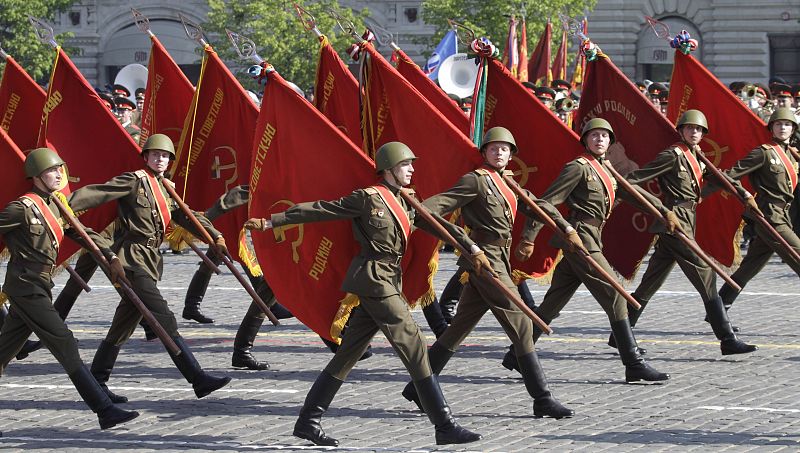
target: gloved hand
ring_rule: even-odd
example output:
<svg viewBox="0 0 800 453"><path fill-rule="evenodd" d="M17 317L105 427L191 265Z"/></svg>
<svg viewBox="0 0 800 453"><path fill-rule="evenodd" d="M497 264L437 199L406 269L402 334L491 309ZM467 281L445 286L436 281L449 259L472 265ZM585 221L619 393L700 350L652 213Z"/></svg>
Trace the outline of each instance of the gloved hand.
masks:
<svg viewBox="0 0 800 453"><path fill-rule="evenodd" d="M526 240L522 240L518 245L515 250L515 257L520 261L527 261L532 255L534 251L534 243Z"/></svg>
<svg viewBox="0 0 800 453"><path fill-rule="evenodd" d="M213 246L218 257L223 257L228 255L228 250L225 241L224 237L220 235L214 242Z"/></svg>
<svg viewBox="0 0 800 453"><path fill-rule="evenodd" d="M492 275L496 277L498 276L492 267L491 264L483 251L482 250L477 253L471 255L470 258L472 262L473 268L475 275L481 275L483 272L483 270L488 270Z"/></svg>
<svg viewBox="0 0 800 453"><path fill-rule="evenodd" d="M124 269L118 257L114 256L109 263L110 278L113 284L119 284L123 282L129 286L131 286L130 283L126 277Z"/></svg>
<svg viewBox="0 0 800 453"><path fill-rule="evenodd" d="M582 251L588 253L577 231L573 231L567 234L567 240L570 245L570 251L575 252Z"/></svg>
<svg viewBox="0 0 800 453"><path fill-rule="evenodd" d="M762 217L764 216L757 204L755 198L751 196L745 200L746 207L746 211L750 214L755 217L757 216Z"/></svg>
<svg viewBox="0 0 800 453"><path fill-rule="evenodd" d="M265 219L261 218L250 218L244 223L244 228L251 230L264 231L272 227L271 222Z"/></svg>
<svg viewBox="0 0 800 453"><path fill-rule="evenodd" d="M679 220L677 216L674 212L670 210L664 215L666 222L666 227L669 233L673 233L676 231L680 231L680 227L681 225Z"/></svg>

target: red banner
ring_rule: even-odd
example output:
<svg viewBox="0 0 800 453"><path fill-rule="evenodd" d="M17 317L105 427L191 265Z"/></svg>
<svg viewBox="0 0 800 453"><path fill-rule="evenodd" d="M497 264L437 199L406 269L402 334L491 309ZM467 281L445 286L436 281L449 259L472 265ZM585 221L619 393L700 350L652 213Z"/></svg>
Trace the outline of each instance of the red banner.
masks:
<svg viewBox="0 0 800 453"><path fill-rule="evenodd" d="M322 199L334 199L374 183L376 179L374 165L341 131L295 92L277 72L271 72L266 86L251 151L252 157L250 216L268 218L271 213L282 212L297 203ZM261 233L252 233L253 243L264 274L276 296L299 320L323 337L334 339L338 332L332 330L337 319L340 329L348 314L337 315L345 294L340 289L350 263L361 248L353 237L351 221L344 220L289 226ZM335 170L346 169L346 174Z"/></svg>
<svg viewBox="0 0 800 453"><path fill-rule="evenodd" d="M453 100L447 96L443 90L433 81L425 75L419 67L401 50L397 49L394 53L397 57L397 71L407 80L441 113L458 129L462 131L467 136L469 132L469 118Z"/></svg>
<svg viewBox="0 0 800 453"><path fill-rule="evenodd" d="M536 195L541 195L557 176L565 164L576 157L582 150L577 136L569 129L527 89L508 72L497 60L489 62L488 71L485 124L486 129L497 126L507 127L514 136L518 150L507 168L513 171L519 184ZM558 251L547 244L553 233L546 228L537 238L533 257L525 262L519 262L512 258L512 268L535 278L542 277L553 268ZM524 221L516 221L513 233L515 241L519 238L524 225Z"/></svg>
<svg viewBox="0 0 800 453"><path fill-rule="evenodd" d="M315 87L314 103L318 110L324 115L358 146L362 146L361 123L359 112L359 89L358 82L333 48L327 38L323 37L320 46L320 50Z"/></svg>
<svg viewBox="0 0 800 453"><path fill-rule="evenodd" d="M177 154L173 173L178 192L182 193L187 204L197 210L203 210L213 205L219 197L234 187L248 182L250 177L251 147L258 114L258 108L211 47L207 46L201 77L185 122L179 144L176 148ZM223 235L229 244L238 243L242 226L247 219L247 209L242 206L215 220L214 225Z"/></svg>
<svg viewBox="0 0 800 453"><path fill-rule="evenodd" d="M69 175L69 189L74 190L85 185L103 183L124 172L141 168L143 164L138 147L131 137L120 124L66 54L59 47L49 85L48 97L42 114L38 146L52 146L67 164ZM110 203L91 210L80 216L81 222L97 231L105 229L117 216L116 203ZM65 241L60 249L59 264L77 251L80 247L72 241Z"/></svg>
<svg viewBox="0 0 800 453"><path fill-rule="evenodd" d="M552 25L549 20L532 55L528 64L528 79L537 85L544 85L549 86L552 79L552 74L550 70L551 48Z"/></svg>
<svg viewBox="0 0 800 453"><path fill-rule="evenodd" d="M700 109L706 116L710 130L701 143L701 148L710 161L722 169L727 169L757 146L768 141L771 136L762 121L748 108L722 83L692 56L676 51L670 89L669 104L667 117L674 123L683 112L689 109ZM743 207L736 197L725 192L719 192L700 203L697 212L697 241L704 250L725 266L733 266L738 250L734 238L740 224Z"/></svg>
<svg viewBox="0 0 800 453"><path fill-rule="evenodd" d="M566 31L562 31L562 35L561 44L560 44L554 59L551 72L553 79L565 80L567 76L567 48L568 40Z"/></svg>
<svg viewBox="0 0 800 453"><path fill-rule="evenodd" d="M365 46L364 51L368 56L365 79L366 92L363 101L366 130L365 134L376 149L382 144L392 141L400 141L409 146L419 159L415 163L414 187L422 199L429 197L449 188L464 174L478 167L481 163L480 155L475 147L463 132L459 130L376 51L371 44ZM438 240L427 234L414 234L411 240L403 261L404 277L403 289L406 297L412 304L419 301L424 304L433 298L431 283L438 259L436 255Z"/></svg>
<svg viewBox="0 0 800 453"><path fill-rule="evenodd" d="M3 128L0 128L0 168L3 168L3 184L0 184L0 209L4 209L7 204L20 196L30 189L31 185L31 181L25 178L24 169L24 163L25 157L17 146ZM0 253L5 247L2 236L0 234Z"/></svg>
<svg viewBox="0 0 800 453"><path fill-rule="evenodd" d="M47 97L45 92L24 70L10 55L6 60L6 64L0 87L0 128L6 131L11 139L23 150L31 149L37 147L37 135L44 105Z"/></svg>
<svg viewBox="0 0 800 453"><path fill-rule="evenodd" d="M528 70L528 52L527 39L526 22L523 16L521 26L519 60L517 74L518 80L521 82L527 82L529 77Z"/></svg>
<svg viewBox="0 0 800 453"><path fill-rule="evenodd" d="M167 134L174 143L178 143L194 94L194 88L190 82L160 42L155 36L151 36L151 51L148 66L148 77L142 114L140 145L143 145L149 136L155 133Z"/></svg>

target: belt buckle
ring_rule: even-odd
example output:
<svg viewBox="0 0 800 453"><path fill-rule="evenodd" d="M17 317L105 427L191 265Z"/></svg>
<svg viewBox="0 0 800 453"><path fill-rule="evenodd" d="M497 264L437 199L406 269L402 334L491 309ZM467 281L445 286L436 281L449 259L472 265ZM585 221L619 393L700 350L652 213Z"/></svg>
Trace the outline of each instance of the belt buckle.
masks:
<svg viewBox="0 0 800 453"><path fill-rule="evenodd" d="M509 248L510 247L512 242L512 238L510 237L505 240L505 244L504 246L505 248Z"/></svg>
<svg viewBox="0 0 800 453"><path fill-rule="evenodd" d="M403 257L402 255L398 255L395 259L394 265L399 266L401 262Z"/></svg>
<svg viewBox="0 0 800 453"><path fill-rule="evenodd" d="M146 244L147 247L154 248L157 246L156 242L156 238L152 237L151 237L147 239Z"/></svg>

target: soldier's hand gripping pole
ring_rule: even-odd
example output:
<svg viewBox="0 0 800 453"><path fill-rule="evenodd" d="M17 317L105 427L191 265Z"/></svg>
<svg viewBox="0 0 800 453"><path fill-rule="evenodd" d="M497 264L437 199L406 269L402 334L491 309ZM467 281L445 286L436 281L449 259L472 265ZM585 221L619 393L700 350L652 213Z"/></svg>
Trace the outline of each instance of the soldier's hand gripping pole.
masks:
<svg viewBox="0 0 800 453"><path fill-rule="evenodd" d="M526 305L515 292L510 290L494 275L486 268L480 276L490 282L510 300L544 332L549 335L553 332L551 328ZM441 224L429 212L422 204L406 191L401 189L399 193L416 211L418 215L420 215L451 245L460 251L461 255L465 257L470 256L470 252L463 248Z"/></svg>
<svg viewBox="0 0 800 453"><path fill-rule="evenodd" d="M231 258L227 254L221 253L220 257L228 268L254 301L275 326L280 325L279 321L252 287L235 266ZM193 213L177 193L170 182L165 181L163 185L169 194L179 206L181 210L192 223L197 231L202 235L201 239L209 245L213 245L214 241L206 229L200 223Z"/></svg>
<svg viewBox="0 0 800 453"><path fill-rule="evenodd" d="M752 212L751 213L753 219L757 221L762 228L770 235L772 239L792 257L796 263L800 263L800 255L775 229L766 219L760 211ZM736 190L729 180L725 176L720 169L715 166L702 152L696 153L700 159L718 180L725 190L735 195L739 201L746 205L746 201Z"/></svg>
<svg viewBox="0 0 800 453"><path fill-rule="evenodd" d="M741 292L741 287L702 250L695 240L689 237L679 227L673 234L705 262L727 283L737 292ZM656 207L643 196L621 175L610 164L604 167L611 172L614 177L623 188L635 198L640 205L645 207L650 214L666 225L666 219Z"/></svg>
<svg viewBox="0 0 800 453"><path fill-rule="evenodd" d="M642 307L637 300L624 289L620 283L601 266L590 255L586 250L574 250L600 277L614 288L627 302L632 307L638 310ZM518 185L514 180L507 176L504 176L506 183L519 197L525 204L529 206L544 223L565 241L567 241L567 236L566 232L562 231L551 217L534 202Z"/></svg>
<svg viewBox="0 0 800 453"><path fill-rule="evenodd" d="M120 280L115 287L122 297L124 297L133 303L153 330L156 335L173 355L179 355L181 351L166 331L125 280ZM56 204L61 214L81 237L99 265L110 276L110 264L100 251L96 244L86 232L75 217L56 196L51 198Z"/></svg>

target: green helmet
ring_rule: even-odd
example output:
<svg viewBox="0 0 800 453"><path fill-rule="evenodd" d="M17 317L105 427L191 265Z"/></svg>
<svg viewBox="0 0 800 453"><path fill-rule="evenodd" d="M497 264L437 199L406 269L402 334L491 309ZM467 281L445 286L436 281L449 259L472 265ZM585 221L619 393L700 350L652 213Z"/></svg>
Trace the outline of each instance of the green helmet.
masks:
<svg viewBox="0 0 800 453"><path fill-rule="evenodd" d="M586 144L584 140L586 136L591 130L596 129L604 129L609 132L610 140L610 144L615 143L615 135L613 130L609 122L602 118L593 118L586 123L582 130L581 135L581 143Z"/></svg>
<svg viewBox="0 0 800 453"><path fill-rule="evenodd" d="M518 150L513 134L507 129L503 127L493 127L486 132L483 138L481 146L481 152L487 144L494 142L508 142L511 146L512 154L516 154Z"/></svg>
<svg viewBox="0 0 800 453"><path fill-rule="evenodd" d="M785 120L790 122L794 125L795 131L798 127L798 123L797 118L794 113L792 109L787 107L783 107L775 110L770 117L767 124L767 128L771 133L772 123L779 120Z"/></svg>
<svg viewBox="0 0 800 453"><path fill-rule="evenodd" d="M55 151L47 148L38 148L33 150L27 155L24 166L25 174L27 178L32 178L39 175L46 170L53 167L64 165L65 163Z"/></svg>
<svg viewBox="0 0 800 453"><path fill-rule="evenodd" d="M700 111L695 109L691 109L684 112L679 119L676 126L676 129L679 129L683 126L689 124L693 125L697 125L703 128L705 133L709 133L708 124L705 115Z"/></svg>
<svg viewBox="0 0 800 453"><path fill-rule="evenodd" d="M417 158L408 146L400 142L388 142L380 147L377 152L375 157L376 171L379 172L392 168L405 160L415 160Z"/></svg>
<svg viewBox="0 0 800 453"><path fill-rule="evenodd" d="M149 150L159 150L168 152L171 156L172 159L175 159L176 155L173 142L167 135L161 134L154 134L149 136L142 148L142 153Z"/></svg>

